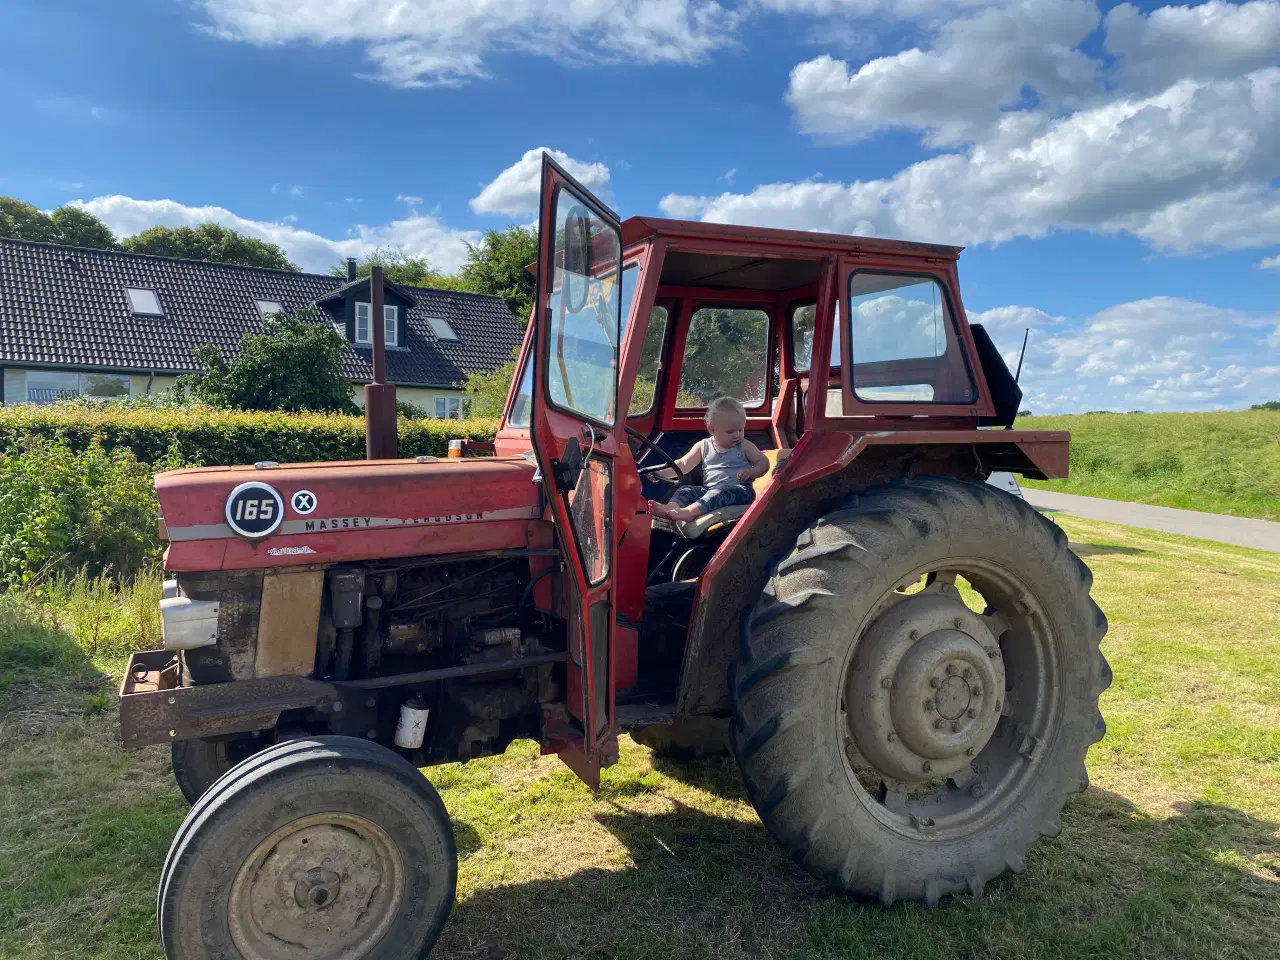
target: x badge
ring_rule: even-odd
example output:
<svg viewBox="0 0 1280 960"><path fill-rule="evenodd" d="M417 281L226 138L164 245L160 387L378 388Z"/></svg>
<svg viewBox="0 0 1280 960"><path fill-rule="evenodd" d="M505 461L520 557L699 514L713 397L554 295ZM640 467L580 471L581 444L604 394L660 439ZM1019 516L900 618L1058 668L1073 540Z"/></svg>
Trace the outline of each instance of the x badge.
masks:
<svg viewBox="0 0 1280 960"><path fill-rule="evenodd" d="M315 495L311 491L305 490L300 490L293 494L291 500L291 504L294 511L299 514L304 515L310 514L316 507L317 503Z"/></svg>

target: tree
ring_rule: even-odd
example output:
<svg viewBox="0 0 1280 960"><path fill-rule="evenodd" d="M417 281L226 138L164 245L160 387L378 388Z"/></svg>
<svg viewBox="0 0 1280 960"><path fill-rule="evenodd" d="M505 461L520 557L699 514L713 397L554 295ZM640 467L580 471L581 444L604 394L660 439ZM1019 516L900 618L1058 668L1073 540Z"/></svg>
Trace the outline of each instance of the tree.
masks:
<svg viewBox="0 0 1280 960"><path fill-rule="evenodd" d="M389 282L404 286L429 287L440 289L463 289L458 278L438 273L433 270L425 257L411 257L398 248L387 247L376 249L357 266L356 272L358 280L370 276L373 265L383 266L385 279ZM343 277L347 276L347 265L343 263L334 266L331 270L332 276Z"/></svg>
<svg viewBox="0 0 1280 960"><path fill-rule="evenodd" d="M503 412L507 396L516 368L515 358L489 373L470 373L463 387L470 397L470 416L486 418L498 418Z"/></svg>
<svg viewBox="0 0 1280 960"><path fill-rule="evenodd" d="M522 325L527 323L536 285L535 277L526 270L526 266L536 260L538 253L537 231L517 224L504 229L487 231L478 245L468 244L468 257L458 275L465 291L500 296Z"/></svg>
<svg viewBox="0 0 1280 960"><path fill-rule="evenodd" d="M345 340L329 323L318 320L315 310L310 308L266 317L262 334L246 334L241 340L238 353L228 362L215 344L205 344L194 352L204 367L204 372L180 377L173 391L180 402L188 397L209 405L240 409L355 413L356 409L352 399L352 386L341 367L349 349Z"/></svg>
<svg viewBox="0 0 1280 960"><path fill-rule="evenodd" d="M123 241L123 247L127 252L266 268L278 270L297 271L298 267L287 259L283 250L277 245L244 235L215 223L206 223L193 227L153 227Z"/></svg>
<svg viewBox="0 0 1280 960"><path fill-rule="evenodd" d="M1251 405L1250 410L1280 411L1280 400L1276 400L1274 401L1268 401L1258 404Z"/></svg>
<svg viewBox="0 0 1280 960"><path fill-rule="evenodd" d="M77 207L64 205L47 214L30 204L6 196L0 198L0 237L14 239L53 243L97 249L120 249L114 235L97 217Z"/></svg>

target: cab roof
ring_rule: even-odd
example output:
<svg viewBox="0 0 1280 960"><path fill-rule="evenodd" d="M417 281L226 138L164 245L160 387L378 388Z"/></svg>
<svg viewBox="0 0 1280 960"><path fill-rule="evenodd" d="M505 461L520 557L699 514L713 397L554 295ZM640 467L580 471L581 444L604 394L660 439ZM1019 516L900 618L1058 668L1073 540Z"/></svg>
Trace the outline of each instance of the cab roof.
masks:
<svg viewBox="0 0 1280 960"><path fill-rule="evenodd" d="M756 247L762 249L789 249L814 255L826 253L876 253L955 260L964 248L958 246L793 230L646 217L631 217L622 222L623 243L625 247L649 239L663 238L681 247L697 247L700 243L709 241L714 246Z"/></svg>

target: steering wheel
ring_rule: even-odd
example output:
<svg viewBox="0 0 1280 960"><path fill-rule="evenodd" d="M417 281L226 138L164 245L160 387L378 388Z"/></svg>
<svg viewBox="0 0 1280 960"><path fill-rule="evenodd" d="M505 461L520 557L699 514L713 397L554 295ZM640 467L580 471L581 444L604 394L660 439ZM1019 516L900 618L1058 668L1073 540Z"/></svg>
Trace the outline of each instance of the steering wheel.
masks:
<svg viewBox="0 0 1280 960"><path fill-rule="evenodd" d="M663 493L658 502L668 503L677 490L689 482L686 474L681 470L676 461L645 435L628 426L623 426L627 435L637 441L646 449L656 454L664 462L639 468L638 472L640 476L668 484L669 488ZM670 469L675 475L674 479L658 476L658 472Z"/></svg>

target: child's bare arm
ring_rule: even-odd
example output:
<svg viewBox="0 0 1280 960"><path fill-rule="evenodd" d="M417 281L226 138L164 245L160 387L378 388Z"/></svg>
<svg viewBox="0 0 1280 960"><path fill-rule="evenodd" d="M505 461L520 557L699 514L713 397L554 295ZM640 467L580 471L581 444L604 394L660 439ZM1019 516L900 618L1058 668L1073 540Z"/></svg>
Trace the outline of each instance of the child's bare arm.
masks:
<svg viewBox="0 0 1280 960"><path fill-rule="evenodd" d="M687 453L675 461L682 474L686 475L701 462L702 446L699 442L693 446ZM676 479L674 472L668 468L658 472L653 476L664 479Z"/></svg>
<svg viewBox="0 0 1280 960"><path fill-rule="evenodd" d="M742 444L744 453L750 465L738 471L737 478L740 482L746 483L766 474L769 468L768 460L754 444L749 441L744 440Z"/></svg>

